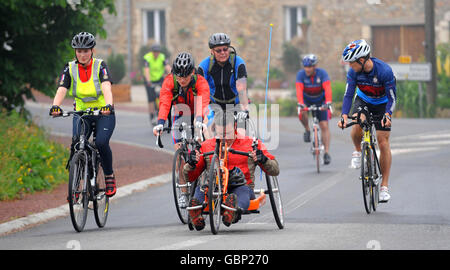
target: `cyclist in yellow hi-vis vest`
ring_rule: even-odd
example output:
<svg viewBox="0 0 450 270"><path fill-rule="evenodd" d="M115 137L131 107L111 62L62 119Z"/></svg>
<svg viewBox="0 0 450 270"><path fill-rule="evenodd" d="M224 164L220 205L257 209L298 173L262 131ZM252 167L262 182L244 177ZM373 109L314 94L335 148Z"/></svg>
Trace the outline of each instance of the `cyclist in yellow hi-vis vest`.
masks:
<svg viewBox="0 0 450 270"><path fill-rule="evenodd" d="M156 99L159 95L159 93L156 93L156 86L161 86L165 76L163 75L170 73L170 67L165 55L161 51L161 46L157 44L151 45L151 51L144 55L144 71L143 69L144 76L145 86L147 94L149 110L151 124L155 125L156 123L158 112L157 113Z"/></svg>
<svg viewBox="0 0 450 270"><path fill-rule="evenodd" d="M116 191L116 182L112 166L112 154L109 142L114 130L116 121L115 117L111 87L111 79L105 62L101 59L93 58L93 49L96 44L95 37L91 34L86 32L82 32L74 36L71 45L75 50L76 60L66 64L60 78L59 86L50 111L50 115L57 116L63 113L60 106L67 92L75 98L75 110L85 110L89 108L94 108L101 109L101 115L91 115L85 118L85 127L82 129L79 115L74 114L73 121L73 138L72 147L78 141L80 130L84 130L89 136L92 123L96 124L95 144L100 154L106 185L106 195L110 197L115 195Z"/></svg>

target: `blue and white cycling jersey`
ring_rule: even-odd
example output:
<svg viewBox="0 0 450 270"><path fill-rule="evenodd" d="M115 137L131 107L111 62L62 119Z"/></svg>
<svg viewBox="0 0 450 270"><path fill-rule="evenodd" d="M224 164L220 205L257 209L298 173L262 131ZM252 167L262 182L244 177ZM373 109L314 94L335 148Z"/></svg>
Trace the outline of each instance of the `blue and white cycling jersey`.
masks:
<svg viewBox="0 0 450 270"><path fill-rule="evenodd" d="M355 91L358 96L367 103L375 105L386 104L385 112L392 114L395 108L396 100L396 80L390 66L378 59L372 57L371 59L373 63L373 68L369 73L361 72L358 73L351 69L347 72L347 82L342 109L342 114L348 114L350 110Z"/></svg>

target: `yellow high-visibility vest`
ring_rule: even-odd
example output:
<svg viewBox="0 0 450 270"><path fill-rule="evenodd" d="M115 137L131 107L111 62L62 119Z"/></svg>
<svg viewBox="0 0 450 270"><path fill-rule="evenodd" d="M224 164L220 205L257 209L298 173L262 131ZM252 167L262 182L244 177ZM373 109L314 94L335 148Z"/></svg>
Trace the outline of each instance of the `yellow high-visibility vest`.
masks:
<svg viewBox="0 0 450 270"><path fill-rule="evenodd" d="M165 55L163 53L159 53L158 57L156 59L151 51L150 53L145 54L143 58L147 61L149 65L150 74L150 81L155 82L160 80L163 76L165 71L165 67L164 63L165 59Z"/></svg>
<svg viewBox="0 0 450 270"><path fill-rule="evenodd" d="M69 71L71 78L71 85L69 91L69 95L75 97L76 106L76 110L85 110L89 108L100 108L106 106L106 104L101 88L101 83L99 79L99 75L101 63L104 60L93 58L92 61L93 61L91 71L92 72L90 78L87 82L82 82L79 76L78 67L77 63L75 61L69 62Z"/></svg>

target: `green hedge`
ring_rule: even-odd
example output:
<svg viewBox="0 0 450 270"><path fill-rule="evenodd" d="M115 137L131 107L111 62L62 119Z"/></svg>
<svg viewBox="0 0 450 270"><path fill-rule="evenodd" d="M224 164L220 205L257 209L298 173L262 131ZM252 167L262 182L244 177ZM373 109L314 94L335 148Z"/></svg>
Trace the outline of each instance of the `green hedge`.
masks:
<svg viewBox="0 0 450 270"><path fill-rule="evenodd" d="M21 115L14 111L7 113L4 110L0 115L0 200L14 199L19 198L25 193L32 193L36 191L50 190L57 185L68 180L68 173L65 167L69 152L63 145L50 141L47 133L43 130L34 124L28 121Z"/></svg>

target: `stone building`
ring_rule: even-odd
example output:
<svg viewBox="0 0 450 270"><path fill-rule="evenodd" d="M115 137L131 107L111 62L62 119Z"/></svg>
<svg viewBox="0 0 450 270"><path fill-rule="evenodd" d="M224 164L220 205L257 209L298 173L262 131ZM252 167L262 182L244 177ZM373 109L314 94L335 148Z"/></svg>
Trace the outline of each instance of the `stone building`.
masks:
<svg viewBox="0 0 450 270"><path fill-rule="evenodd" d="M215 32L224 32L230 35L233 45L246 62L249 76L254 80L265 81L269 43L269 24L273 23L271 58L271 67L284 68L281 59L283 52L283 45L286 41L299 48L302 54L313 53L319 55L319 65L328 71L332 80L345 80L345 71L340 58L343 48L352 40L364 38L372 44L374 56L389 61L396 61L400 55L411 55L413 63L424 59L424 0L242 0L116 0L116 16L105 14L105 26L108 36L106 40L99 40L97 50L98 54L105 59L111 51L129 56L127 64L130 72L139 70L138 52L142 46L155 41L165 46L172 53L172 59L180 51L190 51L198 63L210 54L207 43L210 35ZM450 12L450 0L435 0L435 13L436 43L449 42Z"/></svg>

